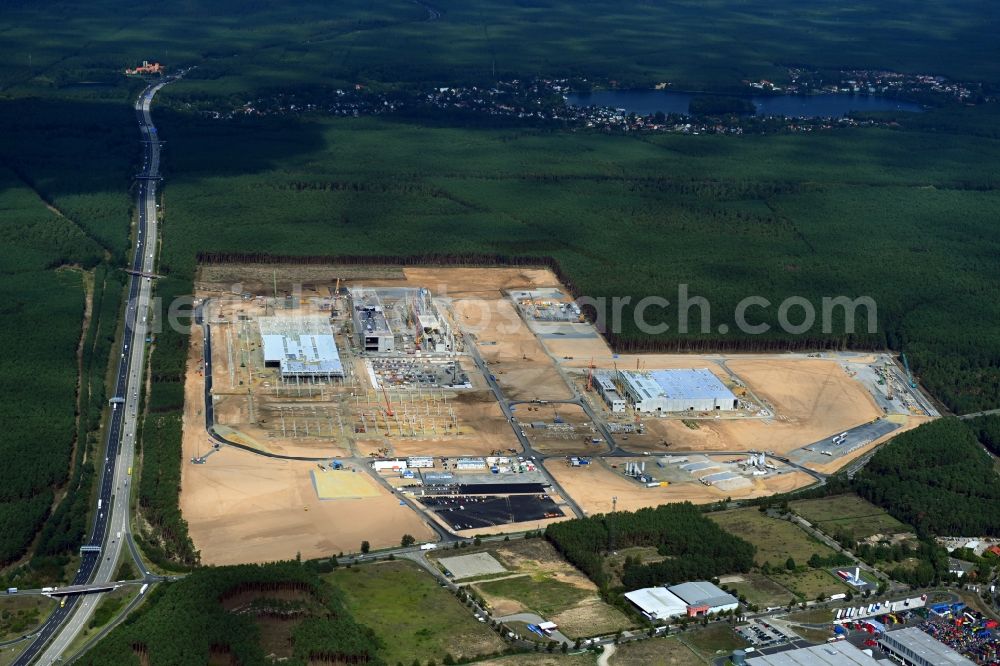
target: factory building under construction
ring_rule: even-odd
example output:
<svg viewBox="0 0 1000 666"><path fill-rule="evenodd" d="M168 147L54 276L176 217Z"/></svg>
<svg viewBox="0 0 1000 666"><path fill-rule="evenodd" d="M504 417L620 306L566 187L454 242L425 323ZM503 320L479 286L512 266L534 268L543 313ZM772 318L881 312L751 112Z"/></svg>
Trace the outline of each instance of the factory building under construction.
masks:
<svg viewBox="0 0 1000 666"><path fill-rule="evenodd" d="M416 348L420 350L439 353L453 351L453 337L450 325L444 318L440 317L434 304L429 290L425 288L419 288L410 302L410 312L415 331L414 340Z"/></svg>
<svg viewBox="0 0 1000 666"><path fill-rule="evenodd" d="M593 377L593 384L608 406L611 411L617 413L624 412L626 408L626 402L624 398L618 390L613 379L613 373L595 373Z"/></svg>
<svg viewBox="0 0 1000 666"><path fill-rule="evenodd" d="M344 369L328 319L324 316L288 317L274 316L258 318L265 367L279 368L282 379L293 378L328 379L344 377Z"/></svg>
<svg viewBox="0 0 1000 666"><path fill-rule="evenodd" d="M378 295L375 291L366 289L355 289L351 291L353 323L360 349L365 352L380 352L385 353L392 352L396 346L393 333L389 326L384 310Z"/></svg>
<svg viewBox="0 0 1000 666"><path fill-rule="evenodd" d="M647 413L730 411L738 409L740 401L722 382L716 375L706 368L696 369L679 369L648 371L613 371L594 374L595 385L612 412L624 411L626 400L636 411Z"/></svg>

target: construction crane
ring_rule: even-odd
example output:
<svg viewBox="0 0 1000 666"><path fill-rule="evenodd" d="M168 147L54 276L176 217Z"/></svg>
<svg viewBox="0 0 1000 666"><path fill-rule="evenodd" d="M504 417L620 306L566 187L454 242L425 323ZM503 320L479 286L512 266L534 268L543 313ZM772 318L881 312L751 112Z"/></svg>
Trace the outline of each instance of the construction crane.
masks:
<svg viewBox="0 0 1000 666"><path fill-rule="evenodd" d="M394 413L391 407L391 403L388 396L387 391L384 384L381 387L386 403L386 412L387 416L393 417Z"/></svg>
<svg viewBox="0 0 1000 666"><path fill-rule="evenodd" d="M915 389L917 388L917 384L914 378L910 369L906 355L902 352L901 357L903 362L908 381L911 388Z"/></svg>
<svg viewBox="0 0 1000 666"><path fill-rule="evenodd" d="M592 358L589 365L588 379L587 381L586 390L590 393L593 389L593 372L595 367L594 363L594 359Z"/></svg>
<svg viewBox="0 0 1000 666"><path fill-rule="evenodd" d="M336 283L334 291L333 302L333 310L334 314L339 314L340 310L340 286L341 278L338 277Z"/></svg>

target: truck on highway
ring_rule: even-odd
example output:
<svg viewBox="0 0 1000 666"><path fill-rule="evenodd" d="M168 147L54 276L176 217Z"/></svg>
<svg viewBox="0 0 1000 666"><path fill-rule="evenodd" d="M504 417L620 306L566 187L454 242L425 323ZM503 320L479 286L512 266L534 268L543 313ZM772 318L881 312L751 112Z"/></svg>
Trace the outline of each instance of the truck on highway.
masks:
<svg viewBox="0 0 1000 666"><path fill-rule="evenodd" d="M427 551L434 550L437 548L436 544L432 543L425 543L420 546L421 551Z"/></svg>
<svg viewBox="0 0 1000 666"><path fill-rule="evenodd" d="M41 589L42 593L49 593L53 592L58 588L54 587L44 587L42 588Z"/></svg>
<svg viewBox="0 0 1000 666"><path fill-rule="evenodd" d="M103 504L103 500L99 498L98 502L97 507L99 511L102 509Z"/></svg>
<svg viewBox="0 0 1000 666"><path fill-rule="evenodd" d="M18 588L16 587L10 587L8 588L7 589L7 593L8 595L12 594L16 594L18 592Z"/></svg>
<svg viewBox="0 0 1000 666"><path fill-rule="evenodd" d="M139 593L141 596L148 588L148 583L144 583L141 587Z"/></svg>

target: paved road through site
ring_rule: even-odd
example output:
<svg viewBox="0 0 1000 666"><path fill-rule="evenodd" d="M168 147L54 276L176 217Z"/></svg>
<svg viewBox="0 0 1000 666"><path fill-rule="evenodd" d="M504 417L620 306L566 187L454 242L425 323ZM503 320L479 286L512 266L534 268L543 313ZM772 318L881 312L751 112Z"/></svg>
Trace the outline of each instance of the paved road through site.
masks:
<svg viewBox="0 0 1000 666"><path fill-rule="evenodd" d="M135 109L143 140L143 168L138 176L138 219L135 254L132 262L125 322L112 401L112 411L107 427L106 457L101 468L99 497L93 529L86 545L100 550L82 553L81 566L72 584L104 583L114 580L124 540L128 542L129 553L144 574L149 577L129 533L129 493L139 406L147 331L150 322L151 278L142 276L153 272L157 238L156 184L159 178L160 144L150 116L150 109L154 94L174 79L168 78L145 89L136 103ZM56 609L39 630L33 641L14 663L19 666L30 664L41 651L38 664L51 664L58 660L85 626L101 598L101 594L82 594L67 597L65 605Z"/></svg>

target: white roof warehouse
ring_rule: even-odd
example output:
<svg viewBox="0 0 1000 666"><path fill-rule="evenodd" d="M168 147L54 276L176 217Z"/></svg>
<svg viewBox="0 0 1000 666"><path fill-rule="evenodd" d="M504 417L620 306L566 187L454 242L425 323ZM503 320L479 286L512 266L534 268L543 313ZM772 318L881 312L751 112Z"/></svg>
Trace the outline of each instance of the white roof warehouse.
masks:
<svg viewBox="0 0 1000 666"><path fill-rule="evenodd" d="M626 593L625 597L650 619L661 620L685 615L696 617L738 609L738 600L708 581L695 581L668 587L660 587L646 588Z"/></svg>

